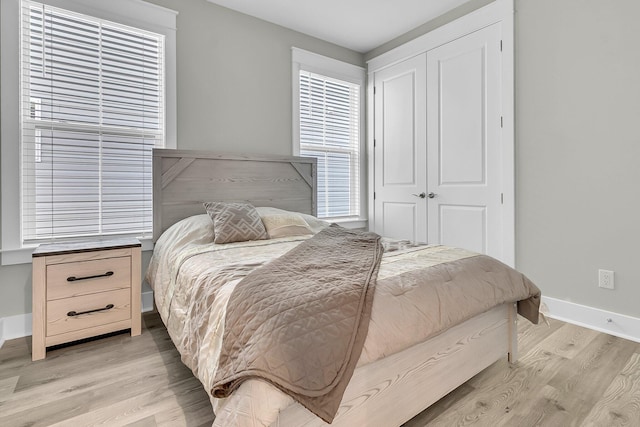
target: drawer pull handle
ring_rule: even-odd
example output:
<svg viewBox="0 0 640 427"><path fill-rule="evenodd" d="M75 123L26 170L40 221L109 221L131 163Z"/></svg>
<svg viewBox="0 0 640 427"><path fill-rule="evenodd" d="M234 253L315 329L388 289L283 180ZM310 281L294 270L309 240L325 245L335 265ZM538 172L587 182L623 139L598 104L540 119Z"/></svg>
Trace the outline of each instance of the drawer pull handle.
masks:
<svg viewBox="0 0 640 427"><path fill-rule="evenodd" d="M67 278L67 281L70 282L82 280L86 280L96 278L112 276L115 273L112 271L107 271L106 273L97 275L83 277L79 277L71 276Z"/></svg>
<svg viewBox="0 0 640 427"><path fill-rule="evenodd" d="M81 312L71 311L67 313L67 316L72 317L90 313L96 312L109 310L113 308L114 308L114 304L109 304L103 308L100 308Z"/></svg>

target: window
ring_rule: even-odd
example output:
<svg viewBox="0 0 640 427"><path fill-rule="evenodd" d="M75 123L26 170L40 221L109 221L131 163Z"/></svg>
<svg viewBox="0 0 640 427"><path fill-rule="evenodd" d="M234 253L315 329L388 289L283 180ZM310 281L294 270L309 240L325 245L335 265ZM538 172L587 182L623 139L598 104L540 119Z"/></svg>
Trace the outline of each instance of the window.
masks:
<svg viewBox="0 0 640 427"><path fill-rule="evenodd" d="M37 2L13 0L2 1L2 19L3 34L2 47L3 126L2 133L2 176L3 264L21 262L17 260L7 262L7 255L43 241L92 236L131 235L144 238L152 234L152 148L157 147L175 147L175 12L146 3L127 0L86 0L81 3L63 0ZM18 167L8 166L4 159L11 156L18 163ZM18 91L5 91L7 82L18 85ZM15 67L9 64L12 55L19 61ZM17 141L9 147L7 140Z"/></svg>
<svg viewBox="0 0 640 427"><path fill-rule="evenodd" d="M318 187L317 202L318 218L359 218L361 214L361 139L361 107L364 72L361 68L335 60L296 49L293 50L296 99L294 109L294 153L301 156L314 157L318 160Z"/></svg>
<svg viewBox="0 0 640 427"><path fill-rule="evenodd" d="M53 238L121 234L143 235L152 231L151 185L152 147L164 147L164 121L163 36L156 34L100 20L33 2L23 2L22 94L22 230L24 242L48 240Z"/></svg>

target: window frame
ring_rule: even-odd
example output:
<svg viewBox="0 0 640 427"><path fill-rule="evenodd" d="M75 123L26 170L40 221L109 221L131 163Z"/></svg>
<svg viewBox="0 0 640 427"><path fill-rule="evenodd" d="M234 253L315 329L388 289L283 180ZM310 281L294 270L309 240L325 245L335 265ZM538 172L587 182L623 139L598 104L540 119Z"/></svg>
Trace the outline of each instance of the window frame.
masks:
<svg viewBox="0 0 640 427"><path fill-rule="evenodd" d="M2 156L1 165L2 213L0 218L2 223L2 265L7 265L27 263L31 261L31 253L37 245L26 245L22 244L21 215L21 185L15 185L22 180L21 167L20 89L21 35L21 0L2 0L0 16L2 32L1 45L1 119L2 126L0 143ZM105 2L98 0L35 0L44 4L147 31L165 35L165 148L176 148L177 121L176 106L176 20L177 12L163 7L137 0L112 0ZM154 247L150 239L142 239L143 250L149 250Z"/></svg>
<svg viewBox="0 0 640 427"><path fill-rule="evenodd" d="M367 228L366 174L365 165L366 165L364 131L365 121L365 68L294 47L292 48L292 153L295 157L300 155L300 90L299 75L300 71L305 71L331 78L359 85L359 124L358 129L359 167L359 215L346 217L333 217L323 218L350 228Z"/></svg>

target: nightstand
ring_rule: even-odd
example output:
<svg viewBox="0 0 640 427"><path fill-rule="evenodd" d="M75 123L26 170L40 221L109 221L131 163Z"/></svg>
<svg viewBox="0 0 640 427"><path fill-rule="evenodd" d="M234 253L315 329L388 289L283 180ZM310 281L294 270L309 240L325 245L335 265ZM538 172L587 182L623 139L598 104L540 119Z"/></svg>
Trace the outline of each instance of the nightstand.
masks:
<svg viewBox="0 0 640 427"><path fill-rule="evenodd" d="M130 328L132 337L141 334L141 243L134 237L86 242L43 244L32 255L33 267L32 283L33 305L32 361L45 358L47 347Z"/></svg>

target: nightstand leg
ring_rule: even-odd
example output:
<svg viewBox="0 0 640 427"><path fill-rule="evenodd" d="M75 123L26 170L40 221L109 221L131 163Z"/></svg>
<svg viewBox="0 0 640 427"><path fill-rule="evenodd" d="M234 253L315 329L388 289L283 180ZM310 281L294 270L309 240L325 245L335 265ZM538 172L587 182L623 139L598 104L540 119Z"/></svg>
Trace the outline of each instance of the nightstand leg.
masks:
<svg viewBox="0 0 640 427"><path fill-rule="evenodd" d="M141 334L141 248L132 248L131 267L131 336L136 336Z"/></svg>
<svg viewBox="0 0 640 427"><path fill-rule="evenodd" d="M46 354L45 334L46 320L46 266L45 257L33 258L32 279L32 361L44 359Z"/></svg>

